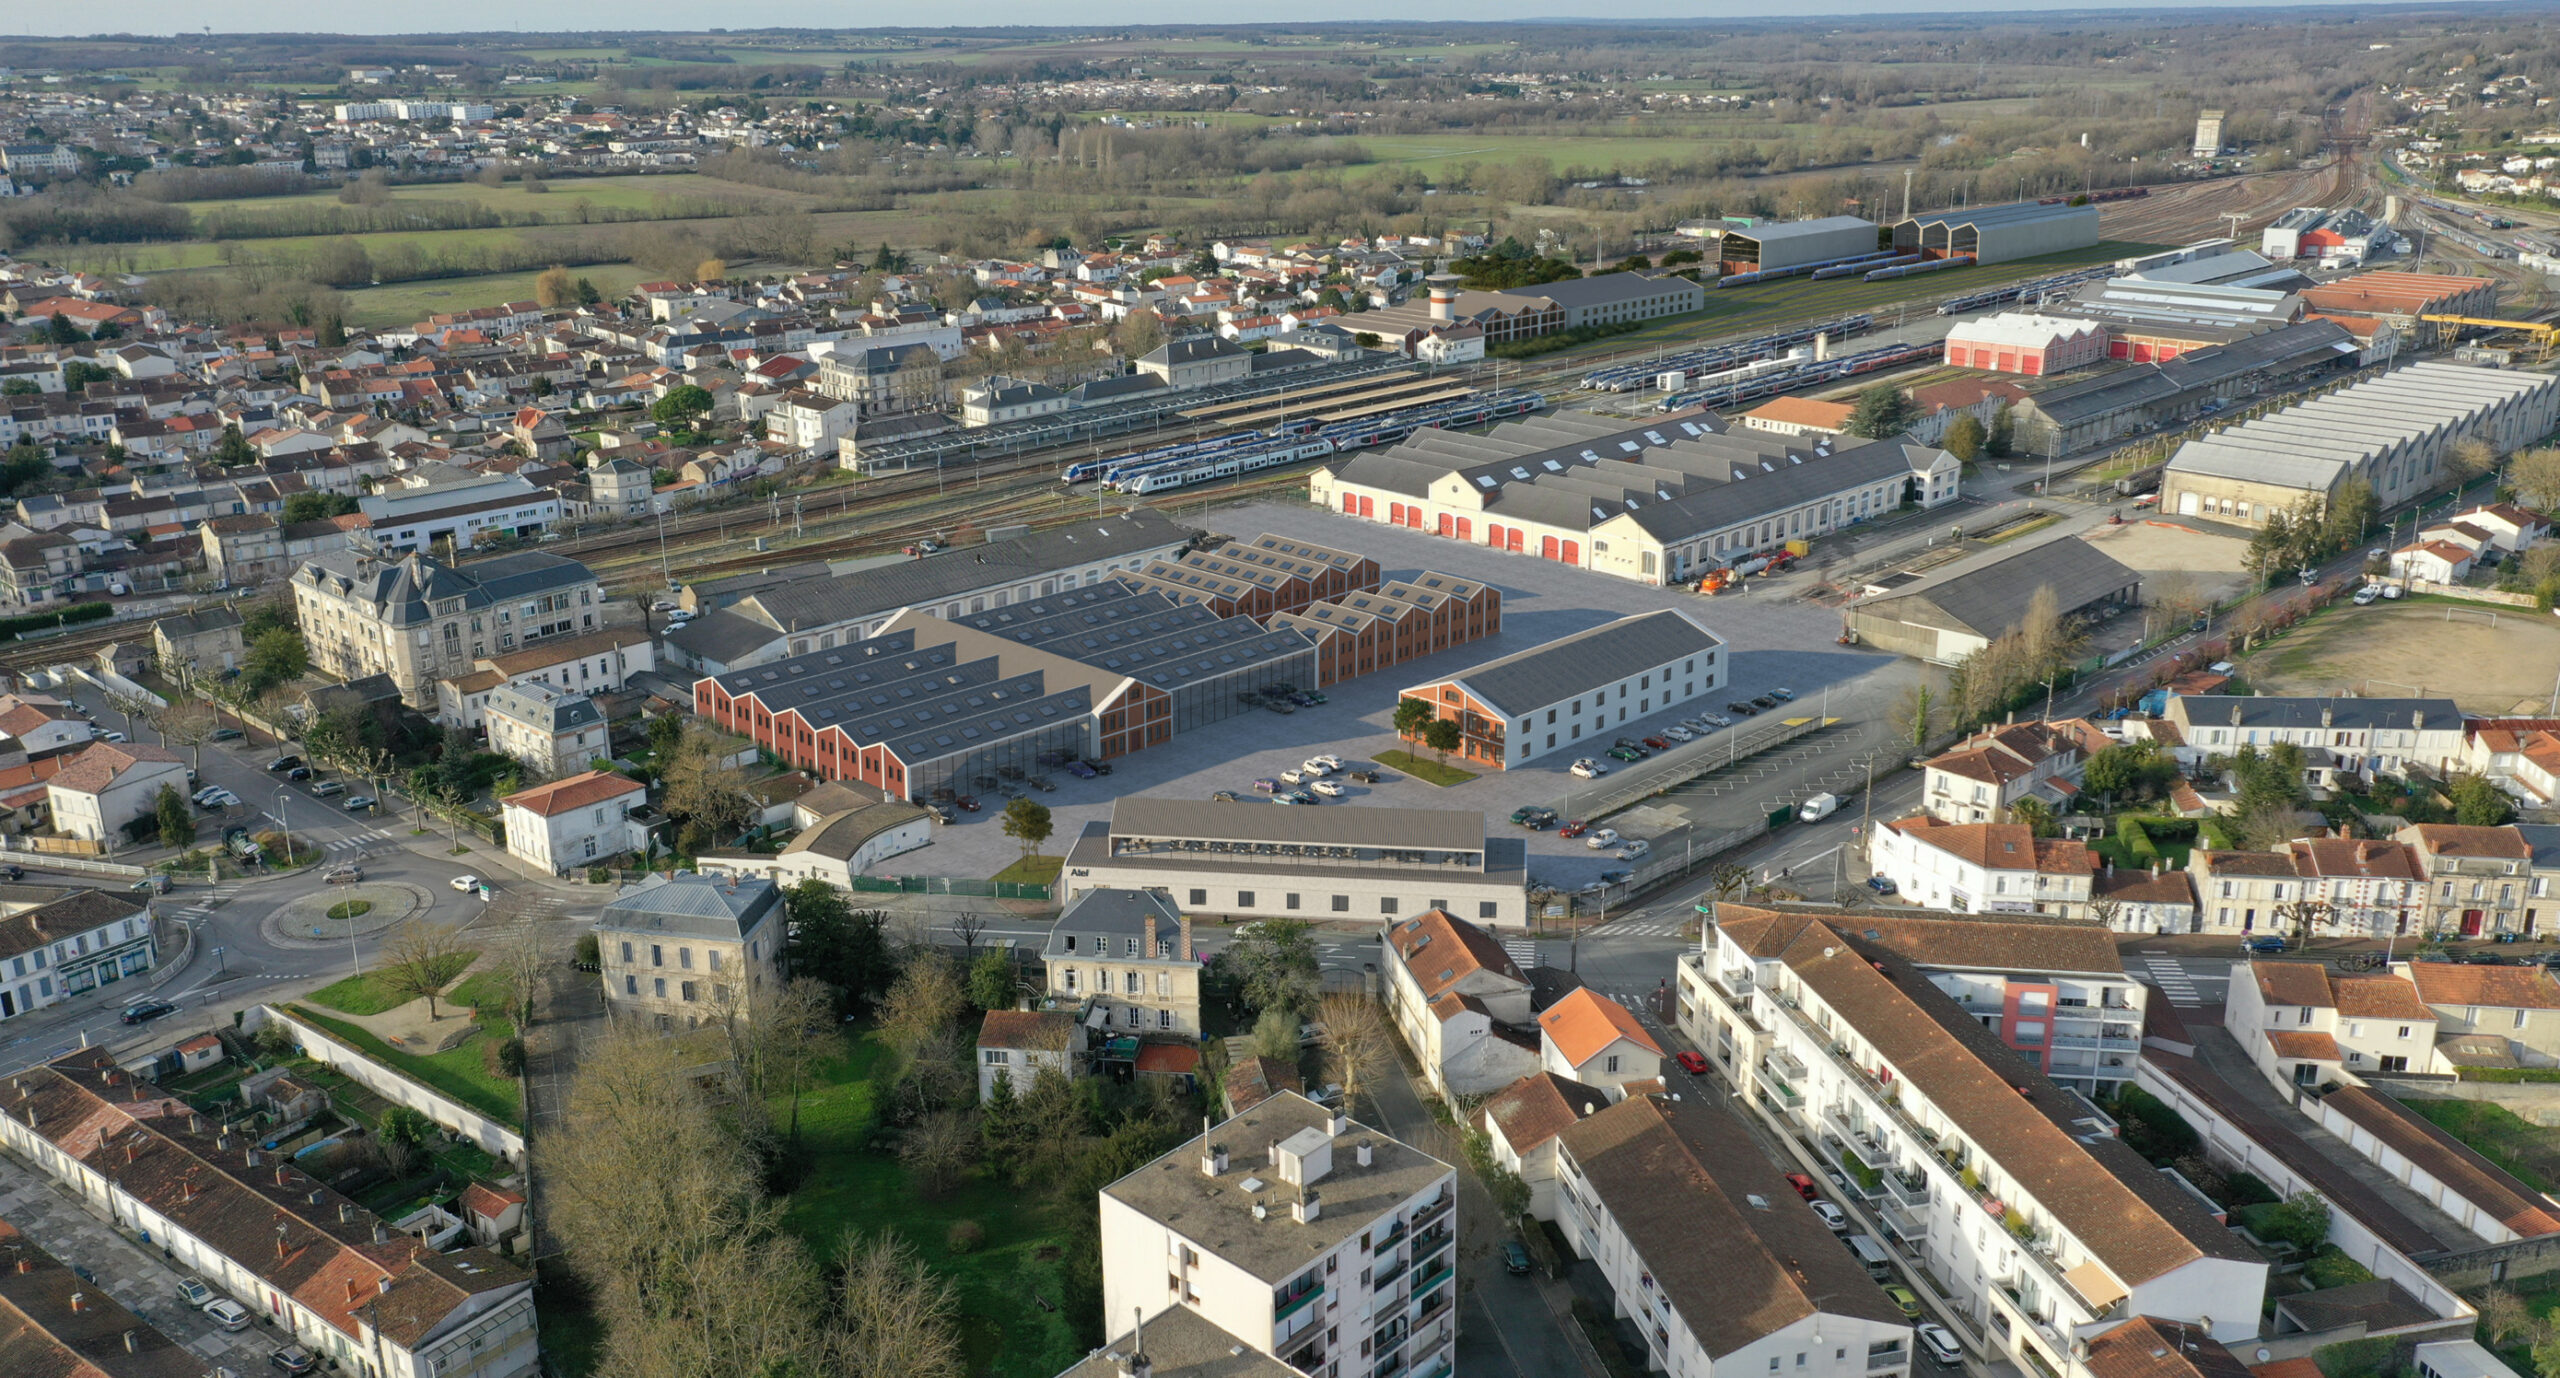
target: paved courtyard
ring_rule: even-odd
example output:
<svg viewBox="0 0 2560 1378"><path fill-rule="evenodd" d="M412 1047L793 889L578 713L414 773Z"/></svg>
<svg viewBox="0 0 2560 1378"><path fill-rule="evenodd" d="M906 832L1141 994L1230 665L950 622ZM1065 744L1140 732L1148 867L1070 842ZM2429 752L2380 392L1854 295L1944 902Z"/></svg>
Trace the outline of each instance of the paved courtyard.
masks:
<svg viewBox="0 0 2560 1378"><path fill-rule="evenodd" d="M1626 615L1665 608L1681 608L1727 640L1732 667L1727 686L1695 703L1626 726L1624 735L1642 737L1679 718L1784 686L1798 694L1789 712L1828 713L1862 729L1851 736L1828 734L1818 750L1799 751L1784 770L1756 772L1749 788L1679 801L1702 831L1735 827L1756 812L1824 787L1823 775L1841 771L1843 744L1864 744L1914 670L1908 662L1869 650L1837 646L1838 613L1798 596L1814 575L1792 575L1760 583L1751 594L1705 598L1326 513L1304 504L1266 503L1216 509L1192 520L1239 539L1270 532L1373 555L1389 579L1428 569L1484 581L1503 593L1503 630L1498 636L1325 688L1330 703L1285 716L1252 709L1117 761L1112 775L1088 782L1055 771L1055 792L1033 795L1053 810L1053 856L1090 821L1107 818L1112 799L1131 794L1206 799L1222 788L1253 800L1249 785L1322 752L1365 763L1397 745L1390 720L1400 690L1486 660L1522 651ZM1349 784L1347 796L1320 806L1481 809L1494 829L1512 831L1508 814L1525 803L1553 807L1570 817L1579 782L1568 773L1573 754L1561 752L1525 767L1441 789L1401 775L1373 787ZM933 845L874 867L881 873L985 877L1014 860L1019 846L1001 832L1001 798L990 798L982 811L938 830ZM1551 832L1528 835L1532 876L1561 885L1578 885L1621 862ZM1726 752L1725 733L1716 733L1651 763Z"/></svg>

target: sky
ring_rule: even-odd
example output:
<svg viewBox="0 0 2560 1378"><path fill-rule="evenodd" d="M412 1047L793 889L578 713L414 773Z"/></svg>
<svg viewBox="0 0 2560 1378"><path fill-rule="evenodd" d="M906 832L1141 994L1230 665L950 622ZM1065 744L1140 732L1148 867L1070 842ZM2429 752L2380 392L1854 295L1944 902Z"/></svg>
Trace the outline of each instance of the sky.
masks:
<svg viewBox="0 0 2560 1378"><path fill-rule="evenodd" d="M696 32L719 17L743 27L837 27L949 25L1144 26L1179 17L1158 0L1080 0L1069 6L1023 0L938 0L925 12L828 0L762 0L743 14L686 0L448 0L432 5L348 4L341 0L127 0L101 7L20 1L0 8L0 32L38 35L201 32L230 33L318 32L343 34L610 29ZM1284 8L1287 22L1563 19L1767 19L1775 16L1765 0L1441 0L1295 0ZM1803 8L1787 7L1788 16L2037 11L2150 13L2167 8L2256 9L2294 0L2095 0L2066 6L2044 0L1810 0ZM1204 22L1249 22L1253 12L1199 15Z"/></svg>

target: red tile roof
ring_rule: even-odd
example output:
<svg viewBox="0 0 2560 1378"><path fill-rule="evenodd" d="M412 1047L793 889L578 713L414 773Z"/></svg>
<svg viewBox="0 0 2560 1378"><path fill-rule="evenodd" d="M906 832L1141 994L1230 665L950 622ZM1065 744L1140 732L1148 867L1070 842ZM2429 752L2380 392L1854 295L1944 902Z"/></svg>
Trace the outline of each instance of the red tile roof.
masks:
<svg viewBox="0 0 2560 1378"><path fill-rule="evenodd" d="M630 794L643 793L646 788L638 781L608 771L589 771L521 791L505 797L504 804L525 809L540 816L553 817Z"/></svg>
<svg viewBox="0 0 2560 1378"><path fill-rule="evenodd" d="M2322 1102L2448 1186L2451 1190L2521 1235L2532 1237L2560 1234L2560 1208L2471 1149L2392 1100L2362 1087L2343 1087L2323 1097Z"/></svg>
<svg viewBox="0 0 2560 1378"><path fill-rule="evenodd" d="M2428 1005L2537 1009L2560 1009L2560 984L2544 969L2426 962L2408 964L2407 971L2419 997Z"/></svg>
<svg viewBox="0 0 2560 1378"><path fill-rule="evenodd" d="M1542 1032L1569 1064L1579 1067L1621 1037L1658 1056L1662 1049L1623 1005L1586 987L1575 990L1537 1017Z"/></svg>

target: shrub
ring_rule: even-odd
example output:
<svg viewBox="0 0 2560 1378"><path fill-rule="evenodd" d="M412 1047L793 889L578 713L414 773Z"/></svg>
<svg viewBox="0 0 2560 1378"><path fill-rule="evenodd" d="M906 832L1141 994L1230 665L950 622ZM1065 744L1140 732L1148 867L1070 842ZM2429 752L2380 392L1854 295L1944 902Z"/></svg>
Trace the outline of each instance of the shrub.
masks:
<svg viewBox="0 0 2560 1378"><path fill-rule="evenodd" d="M523 1040L518 1037L511 1037L496 1044L496 1058L499 1073L510 1078L521 1078L524 1074L527 1061L527 1052Z"/></svg>
<svg viewBox="0 0 2560 1378"><path fill-rule="evenodd" d="M2264 1181L2253 1174L2234 1171L2226 1176L2232 1199L2225 1203L2228 1208L2236 1209L2252 1205L2272 1203L2282 1199Z"/></svg>
<svg viewBox="0 0 2560 1378"><path fill-rule="evenodd" d="M578 936L575 949L575 960L581 963L593 965L600 963L600 942L596 934L589 932Z"/></svg>
<svg viewBox="0 0 2560 1378"><path fill-rule="evenodd" d="M591 884L608 884L613 880L612 872L606 868L600 867L590 867L587 873L587 881Z"/></svg>
<svg viewBox="0 0 2560 1378"><path fill-rule="evenodd" d="M949 1252L958 1255L973 1253L985 1242L985 1229L973 1220L961 1220L952 1224L946 1234L946 1246Z"/></svg>
<svg viewBox="0 0 2560 1378"><path fill-rule="evenodd" d="M2303 1276L2316 1290L2374 1281L2374 1274L2333 1245L2323 1244L2306 1263Z"/></svg>

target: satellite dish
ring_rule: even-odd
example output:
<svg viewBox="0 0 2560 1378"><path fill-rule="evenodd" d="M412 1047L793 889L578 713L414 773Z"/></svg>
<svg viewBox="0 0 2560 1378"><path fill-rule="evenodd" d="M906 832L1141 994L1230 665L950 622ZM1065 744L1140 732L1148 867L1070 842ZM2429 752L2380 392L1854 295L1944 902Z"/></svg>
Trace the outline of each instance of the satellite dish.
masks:
<svg viewBox="0 0 2560 1378"><path fill-rule="evenodd" d="M2272 1352L2264 1346L2259 1346L2255 1352L2256 1360L2261 1363L2269 1362Z"/></svg>

